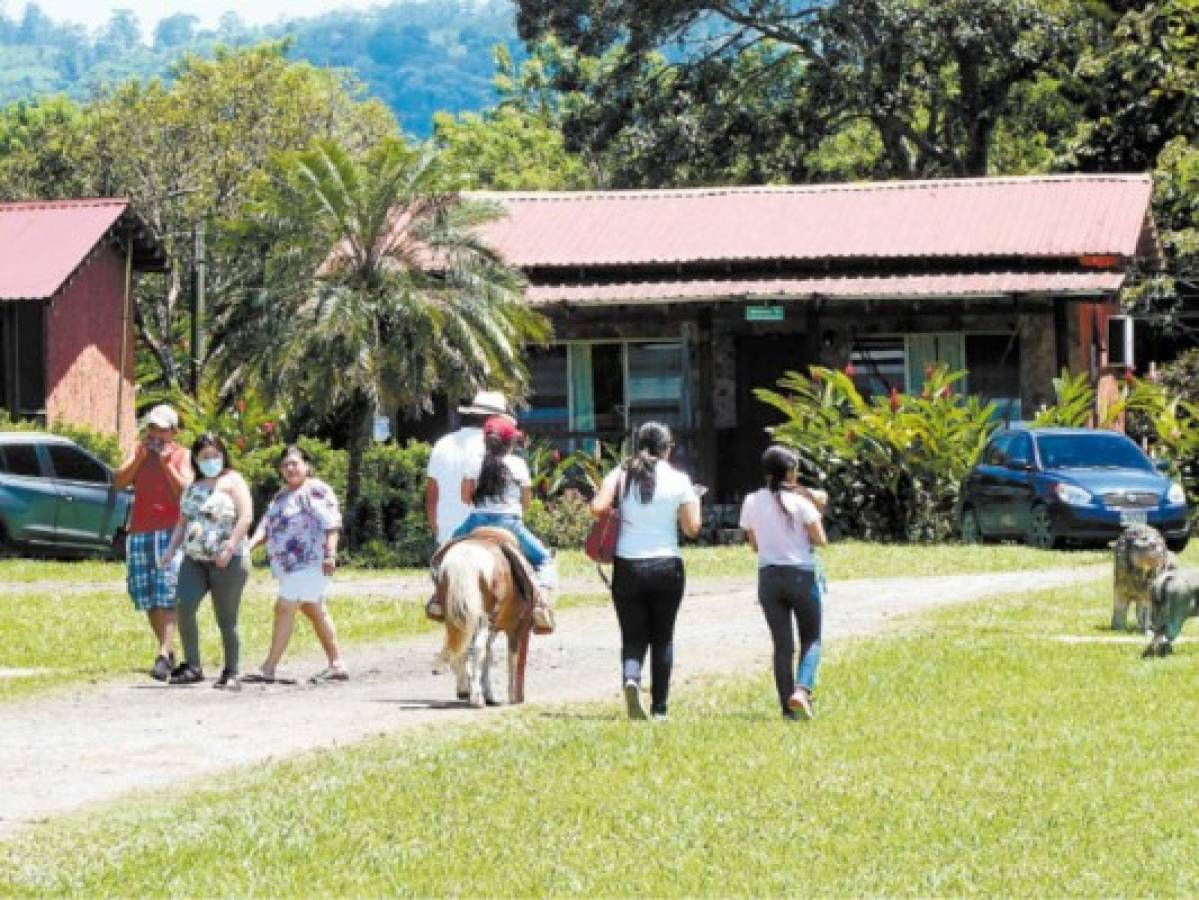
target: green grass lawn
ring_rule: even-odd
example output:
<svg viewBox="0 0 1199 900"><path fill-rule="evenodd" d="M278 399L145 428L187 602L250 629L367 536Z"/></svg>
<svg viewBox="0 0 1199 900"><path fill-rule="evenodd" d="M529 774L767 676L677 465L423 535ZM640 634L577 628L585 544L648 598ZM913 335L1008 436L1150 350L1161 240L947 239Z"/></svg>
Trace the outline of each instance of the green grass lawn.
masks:
<svg viewBox="0 0 1199 900"><path fill-rule="evenodd" d="M814 723L790 725L777 718L766 673L680 690L667 724L624 722L616 703L523 712L492 727L443 729L251 768L185 792L178 790L53 822L0 847L0 895L84 894L249 895L718 895L807 894L1192 895L1199 890L1199 765L1193 733L1199 710L1199 643L1183 643L1172 659L1141 661L1139 644L1120 641L1104 630L1111 595L1106 580L1084 586L974 604L928 615L885 637L829 645Z"/></svg>
<svg viewBox="0 0 1199 900"><path fill-rule="evenodd" d="M150 665L153 649L143 616L134 614L123 591L50 594L35 590L31 593L0 595L0 667L45 670L29 676L0 678L0 703L52 686L125 677ZM979 573L1102 563L1110 559L1110 551L1042 552L1015 545L900 546L846 541L825 548L822 554L832 579ZM393 602L397 597L338 597L331 608L345 646L420 632L428 628L418 605ZM120 583L124 568L114 563L7 559L0 562L0 579L14 573L13 584L52 580ZM243 670L258 663L269 639L273 582L266 568L255 571L241 617L243 636ZM685 551L688 577L692 583L706 579L744 579L751 588L757 563L746 547L689 548ZM220 658L217 633L207 603L200 613L206 668L218 671ZM561 567L563 579L594 571L594 566L579 552L562 553ZM423 569L343 571L337 578L426 577ZM290 654L317 651L309 628L299 623ZM607 594L590 592L559 597L560 607L607 600ZM1199 542L1184 555L1184 563L1199 564Z"/></svg>
<svg viewBox="0 0 1199 900"><path fill-rule="evenodd" d="M144 616L135 614L124 594L33 594L0 599L0 664L7 668L35 670L32 674L0 678L0 702L20 699L55 686L76 686L119 678L135 677L149 671L155 648ZM343 647L433 631L441 627L425 619L422 604L394 602L393 598L367 596L338 598L329 605ZM248 595L240 615L243 672L257 665L266 654L273 620L273 601L268 594ZM221 646L210 603L206 602L200 609L201 653L206 674L217 675L221 664ZM305 617L299 616L284 664L306 654L319 654L319 646ZM557 604L562 608L600 600L594 595L563 595ZM346 651L347 664L353 667L353 650Z"/></svg>
<svg viewBox="0 0 1199 900"><path fill-rule="evenodd" d="M875 577L881 573L898 576L977 573L1081 565L1110 561L1110 549L1042 552L1017 544L964 545L952 543L937 545L876 544L858 541L841 541L820 551L831 577L839 579ZM40 559L0 558L0 582L27 583L42 581L117 582L124 580L124 567L121 563L97 560L59 561ZM725 547L685 547L684 554L689 577L698 578L753 576L756 568L755 557L746 545ZM377 569L351 567L339 570L337 578L348 581L409 577L424 578L427 570L421 567ZM575 577L593 574L595 565L580 551L561 551L558 558L561 577ZM259 559L256 564L254 585L269 589L270 575ZM1199 562L1199 540L1184 555Z"/></svg>

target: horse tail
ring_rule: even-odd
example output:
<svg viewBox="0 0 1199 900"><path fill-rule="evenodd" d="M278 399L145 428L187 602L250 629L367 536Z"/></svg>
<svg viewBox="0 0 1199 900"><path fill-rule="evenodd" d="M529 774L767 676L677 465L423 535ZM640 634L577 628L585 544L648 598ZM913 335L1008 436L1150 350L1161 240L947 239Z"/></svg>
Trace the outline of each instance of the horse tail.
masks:
<svg viewBox="0 0 1199 900"><path fill-rule="evenodd" d="M492 563L489 552L467 543L454 546L442 561L440 575L444 588L447 630L445 651L452 657L461 654L474 631L478 621L485 613L485 601L482 588L484 578L490 577L489 570Z"/></svg>

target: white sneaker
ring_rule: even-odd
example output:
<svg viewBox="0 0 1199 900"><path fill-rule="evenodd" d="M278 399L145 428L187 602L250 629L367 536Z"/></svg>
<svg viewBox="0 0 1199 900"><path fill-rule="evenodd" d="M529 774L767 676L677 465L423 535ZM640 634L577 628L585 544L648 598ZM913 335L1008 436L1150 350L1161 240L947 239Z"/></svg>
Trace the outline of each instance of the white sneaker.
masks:
<svg viewBox="0 0 1199 900"><path fill-rule="evenodd" d="M632 720L645 721L647 717L640 695L640 687L637 682L632 679L627 679L624 684L623 691L626 703L628 718Z"/></svg>

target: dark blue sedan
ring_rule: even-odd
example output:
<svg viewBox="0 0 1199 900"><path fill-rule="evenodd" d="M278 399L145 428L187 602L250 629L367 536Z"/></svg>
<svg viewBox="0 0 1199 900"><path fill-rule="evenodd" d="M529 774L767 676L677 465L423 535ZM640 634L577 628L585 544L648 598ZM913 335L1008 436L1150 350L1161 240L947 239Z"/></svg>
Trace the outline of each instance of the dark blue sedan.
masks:
<svg viewBox="0 0 1199 900"><path fill-rule="evenodd" d="M1122 434L1100 430L1052 428L1012 428L994 435L963 483L960 502L960 532L963 542L975 542L987 539L1022 538L1030 545L1048 550L1065 542L1100 543L1115 539L1125 525L1147 523L1162 532L1172 550L1181 551L1189 540L1190 516L1183 487L1161 472L1135 443Z"/></svg>

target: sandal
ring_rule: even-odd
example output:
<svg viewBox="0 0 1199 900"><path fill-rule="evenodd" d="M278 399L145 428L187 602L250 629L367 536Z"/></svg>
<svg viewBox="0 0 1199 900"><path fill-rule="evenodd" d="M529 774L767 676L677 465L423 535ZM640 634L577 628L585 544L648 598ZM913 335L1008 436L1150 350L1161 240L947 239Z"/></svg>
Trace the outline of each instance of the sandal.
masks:
<svg viewBox="0 0 1199 900"><path fill-rule="evenodd" d="M169 681L170 684L175 685L200 683L204 681L204 675L202 669L191 665L185 662L179 665L171 674Z"/></svg>
<svg viewBox="0 0 1199 900"><path fill-rule="evenodd" d="M336 669L328 667L312 676L309 680L311 684L316 684L334 682L345 682L349 680L349 673L344 669Z"/></svg>
<svg viewBox="0 0 1199 900"><path fill-rule="evenodd" d="M274 684L277 680L275 676L267 676L259 669L247 673L239 679L244 683L263 684Z"/></svg>

